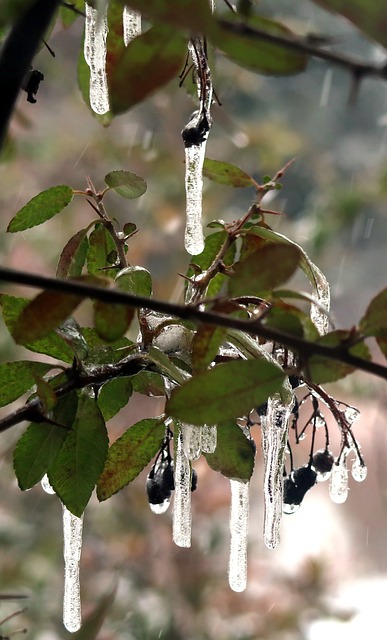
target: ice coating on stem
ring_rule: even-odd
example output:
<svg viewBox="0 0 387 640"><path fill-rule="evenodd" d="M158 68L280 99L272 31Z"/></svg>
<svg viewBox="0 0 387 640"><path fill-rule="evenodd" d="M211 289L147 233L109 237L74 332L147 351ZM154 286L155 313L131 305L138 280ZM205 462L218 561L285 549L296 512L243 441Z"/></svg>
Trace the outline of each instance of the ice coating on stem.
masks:
<svg viewBox="0 0 387 640"><path fill-rule="evenodd" d="M47 474L45 474L42 479L41 482L42 489L47 493L52 495L55 494L55 491L51 485L48 478Z"/></svg>
<svg viewBox="0 0 387 640"><path fill-rule="evenodd" d="M201 454L201 449L202 427L200 426L183 423L181 425L183 436L183 446L185 454L189 460L195 460L199 458Z"/></svg>
<svg viewBox="0 0 387 640"><path fill-rule="evenodd" d="M82 545L83 516L80 518L74 515L63 505L63 527L64 549L64 590L63 613L63 622L66 629L74 634L81 626L81 609L80 590L79 567Z"/></svg>
<svg viewBox="0 0 387 640"><path fill-rule="evenodd" d="M332 501L338 504L341 504L345 502L348 496L348 472L346 455L342 454L338 464L336 462L333 466L329 486L329 495Z"/></svg>
<svg viewBox="0 0 387 640"><path fill-rule="evenodd" d="M90 69L90 86L89 93L90 105L94 112L101 115L109 111L109 104L107 80L106 69L106 43L108 28L106 11L100 17L97 10L85 2L85 12L86 16L85 23L84 56L87 63Z"/></svg>
<svg viewBox="0 0 387 640"><path fill-rule="evenodd" d="M217 446L217 425L205 425L202 427L201 438L201 448L203 452L208 453L213 453Z"/></svg>
<svg viewBox="0 0 387 640"><path fill-rule="evenodd" d="M199 255L204 249L204 237L202 225L202 196L203 182L202 173L205 154L205 141L199 145L193 145L185 148L185 178L186 200L186 224L184 241L186 251L191 255Z"/></svg>
<svg viewBox="0 0 387 640"><path fill-rule="evenodd" d="M230 479L231 496L230 519L230 551L228 577L231 589L236 592L241 592L245 590L247 582L247 551L248 529L249 507L249 482L245 482L237 479Z"/></svg>
<svg viewBox="0 0 387 640"><path fill-rule="evenodd" d="M313 304L311 305L310 316L312 321L315 325L320 335L325 335L329 329L329 319L327 315L324 311L329 312L330 308L330 289L329 284L325 276L316 265L313 264L313 275L315 287L315 291L319 304L323 309L318 306Z"/></svg>
<svg viewBox="0 0 387 640"><path fill-rule="evenodd" d="M123 39L126 47L136 36L141 35L141 15L138 11L130 9L129 7L125 6L123 12Z"/></svg>
<svg viewBox="0 0 387 640"><path fill-rule="evenodd" d="M279 544L280 538L279 534L283 508L283 473L288 433L288 427L290 415L293 404L293 396L289 398L288 402L283 401L279 393L268 399L266 418L261 419L262 435L262 447L264 463L264 527L263 536L265 545L269 548L274 548Z"/></svg>
<svg viewBox="0 0 387 640"><path fill-rule="evenodd" d="M184 451L183 434L179 429L177 440L175 447L174 472L175 492L173 511L173 540L177 546L184 547L191 547L191 524L192 520L191 509L191 470L189 461Z"/></svg>

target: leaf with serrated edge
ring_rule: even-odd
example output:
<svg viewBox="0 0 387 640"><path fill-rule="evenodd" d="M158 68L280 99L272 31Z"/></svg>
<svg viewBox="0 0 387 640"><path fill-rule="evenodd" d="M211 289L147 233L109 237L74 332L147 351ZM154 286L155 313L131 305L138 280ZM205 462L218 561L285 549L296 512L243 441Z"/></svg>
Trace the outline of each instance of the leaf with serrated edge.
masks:
<svg viewBox="0 0 387 640"><path fill-rule="evenodd" d="M72 236L63 249L59 259L56 275L59 278L63 278L80 276L86 260L88 246L87 233L88 229L82 229Z"/></svg>
<svg viewBox="0 0 387 640"><path fill-rule="evenodd" d="M128 402L132 394L132 388L131 379L128 377L118 377L104 384L98 395L98 404L105 420L108 421L122 409Z"/></svg>
<svg viewBox="0 0 387 640"><path fill-rule="evenodd" d="M281 368L264 360L252 360L232 362L218 365L210 370L192 377L188 382L181 387L174 390L166 407L166 413L183 421L196 425L213 424L245 415L255 407L265 402L268 397L280 389L285 376Z"/></svg>
<svg viewBox="0 0 387 640"><path fill-rule="evenodd" d="M313 355L308 359L307 366L307 371L308 375L315 384L321 384L330 382L334 382L343 378L355 371L355 367L343 362L325 358L323 356ZM319 338L317 342L326 346L337 347L344 344L347 339L351 337L349 331L337 330L329 333ZM358 342L348 349L350 354L364 359L365 360L370 360L370 354L367 345L363 342Z"/></svg>
<svg viewBox="0 0 387 640"><path fill-rule="evenodd" d="M203 175L214 182L224 185L236 188L244 188L253 186L252 178L245 172L241 169L229 163L206 158L203 167Z"/></svg>
<svg viewBox="0 0 387 640"><path fill-rule="evenodd" d="M96 401L85 395L80 395L78 409L73 429L68 435L63 445L48 471L49 480L55 491L70 512L79 517L84 511L104 467L108 450L108 437L105 422Z"/></svg>
<svg viewBox="0 0 387 640"><path fill-rule="evenodd" d="M99 336L104 340L108 342L113 342L123 337L128 329L136 310L132 307L116 304L110 304L97 300L94 305L94 322L95 328Z"/></svg>
<svg viewBox="0 0 387 640"><path fill-rule="evenodd" d="M120 195L128 199L134 199L139 197L144 194L147 188L146 182L140 177L128 171L121 170L117 170L108 173L104 179L109 188L115 191Z"/></svg>
<svg viewBox="0 0 387 640"><path fill-rule="evenodd" d="M34 374L42 376L54 367L52 364L26 361L17 361L13 362L0 363L0 408L14 401L34 386L36 382Z"/></svg>
<svg viewBox="0 0 387 640"><path fill-rule="evenodd" d="M59 213L71 202L73 195L73 191L68 185L61 185L45 190L33 198L13 217L8 226L7 232L18 232L42 224Z"/></svg>
<svg viewBox="0 0 387 640"><path fill-rule="evenodd" d="M229 421L217 425L217 445L214 452L204 454L208 464L213 470L221 473L227 477L247 481L251 478L254 468L255 453L253 443L245 436L240 428L235 422Z"/></svg>
<svg viewBox="0 0 387 640"><path fill-rule="evenodd" d="M106 464L97 486L97 496L100 501L106 500L136 478L138 475L157 453L160 448L165 432L165 425L162 418L149 418L140 421L131 427L110 447Z"/></svg>
<svg viewBox="0 0 387 640"><path fill-rule="evenodd" d="M226 333L226 329L221 327L216 327L212 325L201 325L198 329L194 336L192 343L192 366L197 371L205 370L214 359L218 352L219 348L225 337Z"/></svg>

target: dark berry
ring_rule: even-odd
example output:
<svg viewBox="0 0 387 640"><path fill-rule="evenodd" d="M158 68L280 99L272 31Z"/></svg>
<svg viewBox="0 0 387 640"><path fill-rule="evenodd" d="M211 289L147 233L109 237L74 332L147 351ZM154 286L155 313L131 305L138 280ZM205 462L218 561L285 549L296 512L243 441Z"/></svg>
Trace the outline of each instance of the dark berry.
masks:
<svg viewBox="0 0 387 640"><path fill-rule="evenodd" d="M313 465L316 471L320 473L329 473L331 470L334 463L334 458L332 454L327 450L320 450L315 453L313 457Z"/></svg>

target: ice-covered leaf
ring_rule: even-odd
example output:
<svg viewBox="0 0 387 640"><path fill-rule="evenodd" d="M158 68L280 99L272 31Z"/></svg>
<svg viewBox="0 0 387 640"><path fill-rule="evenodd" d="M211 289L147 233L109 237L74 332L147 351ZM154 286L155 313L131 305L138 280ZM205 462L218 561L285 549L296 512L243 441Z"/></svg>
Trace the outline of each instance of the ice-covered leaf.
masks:
<svg viewBox="0 0 387 640"><path fill-rule="evenodd" d="M59 259L56 275L59 278L76 277L81 275L86 259L88 247L87 228L79 231L73 236L69 240L63 249Z"/></svg>
<svg viewBox="0 0 387 640"><path fill-rule="evenodd" d="M149 271L142 267L136 266L131 266L121 270L116 277L116 283L120 289L129 293L140 296L148 297L152 297L152 279Z"/></svg>
<svg viewBox="0 0 387 640"><path fill-rule="evenodd" d="M75 354L62 338L53 331L50 331L41 339L26 343L25 346L32 351L45 354L68 363L72 362ZM5 323L11 335L13 335L14 328L20 315L30 302L29 299L11 296L7 294L0 294L0 303L2 310Z"/></svg>
<svg viewBox="0 0 387 640"><path fill-rule="evenodd" d="M158 348L153 346L148 350L148 355L151 361L156 365L159 372L167 376L172 380L179 384L183 384L187 379L187 374L174 364L170 358Z"/></svg>
<svg viewBox="0 0 387 640"><path fill-rule="evenodd" d="M222 245L226 241L227 235L226 231L218 231L211 234L205 238L205 246L202 253L194 256L191 262L201 268L204 272L212 263ZM218 273L211 281L207 291L207 296L210 298L215 296L219 293L227 279L227 278L224 274ZM224 264L228 266L232 264L234 260L236 249L234 242L226 253L223 260ZM187 272L187 277L191 277L195 274L195 270L191 265Z"/></svg>
<svg viewBox="0 0 387 640"><path fill-rule="evenodd" d="M163 377L159 374L154 372L148 371L141 371L131 378L133 389L133 391L149 396L161 397L165 395L165 388L164 381Z"/></svg>
<svg viewBox="0 0 387 640"><path fill-rule="evenodd" d="M355 367L343 362L336 360L328 359L318 355L314 355L308 359L307 368L308 375L315 384L320 384L335 381L341 379L355 371ZM346 348L346 342L352 337L348 331L340 330L335 330L319 338L317 342L326 346ZM370 360L370 354L368 348L362 340L350 347L348 343L348 352L352 355L362 358L366 360Z"/></svg>
<svg viewBox="0 0 387 640"><path fill-rule="evenodd" d="M108 342L113 342L124 336L129 327L135 312L134 308L118 304L111 304L98 300L94 304L94 326L99 336L104 340Z"/></svg>
<svg viewBox="0 0 387 640"><path fill-rule="evenodd" d="M20 487L23 491L29 489L40 481L57 455L70 431L58 426L42 422L44 423L31 423L19 440L14 451L13 458L14 470ZM53 419L57 422L71 428L75 419L77 409L78 395L74 392L59 400L53 410Z"/></svg>
<svg viewBox="0 0 387 640"><path fill-rule="evenodd" d="M232 296L251 295L259 295L282 284L291 277L299 265L301 256L297 248L291 245L279 244L267 244L257 251L249 255L246 259L239 262L234 265L234 273L229 282L229 292Z"/></svg>
<svg viewBox="0 0 387 640"><path fill-rule="evenodd" d="M235 478L247 481L251 478L254 468L255 453L253 444L243 433L239 426L234 421L229 421L218 424L217 433L217 445L214 453L206 453L204 454L208 464L213 470L221 473L228 478Z"/></svg>
<svg viewBox="0 0 387 640"><path fill-rule="evenodd" d="M360 331L367 337L371 336L375 337L380 348L385 357L387 357L387 289L384 289L373 298L360 322L359 327Z"/></svg>
<svg viewBox="0 0 387 640"><path fill-rule="evenodd" d="M253 408L265 402L269 395L279 390L285 377L282 369L267 361L258 359L233 362L218 365L210 370L192 377L187 383L173 391L165 409L168 414L185 422L197 425L213 424L245 415Z"/></svg>
<svg viewBox="0 0 387 640"><path fill-rule="evenodd" d="M73 191L68 185L59 185L61 186L52 187L40 193L29 201L12 219L9 224L7 230L9 232L18 232L39 225L53 217L60 212L71 202L73 195Z"/></svg>
<svg viewBox="0 0 387 640"><path fill-rule="evenodd" d="M95 400L84 394L79 399L77 413L72 431L68 435L62 447L52 463L48 471L49 480L55 491L69 511L78 517L82 515L105 464L108 450L108 437L105 422L101 412Z"/></svg>
<svg viewBox="0 0 387 640"><path fill-rule="evenodd" d="M217 354L220 346L225 338L226 332L225 328L219 327L212 325L201 325L195 334L192 343L192 366L197 371L205 370L211 363Z"/></svg>
<svg viewBox="0 0 387 640"><path fill-rule="evenodd" d="M89 274L96 275L102 274L107 277L115 278L117 271L116 269L106 269L109 265L109 261L108 257L111 252L115 250L115 244L110 234L103 224L98 223L90 235L89 240L89 246L87 256L87 269Z"/></svg>
<svg viewBox="0 0 387 640"><path fill-rule="evenodd" d="M364 33L387 48L386 16L384 3L377 0L313 0L318 4L324 8L339 13L349 20L355 25Z"/></svg>
<svg viewBox="0 0 387 640"><path fill-rule="evenodd" d="M304 337L309 340L317 340L319 334L316 328L310 319L309 314L294 306L278 300L275 301L262 320L262 324L279 330L287 333Z"/></svg>
<svg viewBox="0 0 387 640"><path fill-rule="evenodd" d="M146 15L150 17L155 24L164 23L188 30L193 33L205 33L212 18L210 7L208 0L169 0L168 2L157 0L148 0L146 6ZM143 0L130 0L125 4L144 13L144 5Z"/></svg>
<svg viewBox="0 0 387 640"><path fill-rule="evenodd" d="M98 405L106 422L115 415L127 404L132 394L132 389L131 378L127 377L118 377L104 384L98 395Z"/></svg>
<svg viewBox="0 0 387 640"><path fill-rule="evenodd" d="M149 418L140 421L132 426L119 438L114 442L110 448L104 469L97 486L97 496L100 501L106 500L133 480L155 456L160 448L165 432L165 424L161 418Z"/></svg>
<svg viewBox="0 0 387 640"><path fill-rule="evenodd" d="M38 396L41 403L42 409L45 415L53 409L56 404L58 399L54 390L50 384L43 378L35 373L34 378L36 386L36 395Z"/></svg>
<svg viewBox="0 0 387 640"><path fill-rule="evenodd" d="M280 23L260 16L255 16L249 20L247 29L240 28L237 32L235 27L240 19L239 16L218 22L216 29L212 29L211 38L216 47L226 54L235 63L252 71L272 75L286 75L298 73L305 69L307 62L307 56L303 54L256 36L248 31L249 27L275 36L282 36L292 38L293 34L289 29Z"/></svg>
<svg viewBox="0 0 387 640"><path fill-rule="evenodd" d="M134 199L139 197L144 194L147 188L146 182L140 177L128 171L121 170L117 170L108 173L104 179L109 188L114 190L120 195L128 199Z"/></svg>
<svg viewBox="0 0 387 640"><path fill-rule="evenodd" d="M52 368L51 364L37 362L23 361L10 362L0 363L0 408L14 401L34 386L36 382L34 374L42 376Z"/></svg>
<svg viewBox="0 0 387 640"><path fill-rule="evenodd" d="M204 162L203 171L203 175L216 183L237 188L244 188L253 186L251 177L241 169L229 163L206 158Z"/></svg>
<svg viewBox="0 0 387 640"><path fill-rule="evenodd" d="M128 352L133 346L133 342L127 338L123 337L113 342L108 343L98 335L95 329L88 327L82 327L81 331L87 343L89 352L89 357L93 362L97 362L100 364L116 362L120 361Z"/></svg>
<svg viewBox="0 0 387 640"><path fill-rule="evenodd" d="M107 71L110 103L111 111L115 114L121 113L141 102L172 79L177 76L183 66L186 55L186 39L175 30L159 24L136 38L125 47L122 41L122 47L108 53L107 64Z"/></svg>

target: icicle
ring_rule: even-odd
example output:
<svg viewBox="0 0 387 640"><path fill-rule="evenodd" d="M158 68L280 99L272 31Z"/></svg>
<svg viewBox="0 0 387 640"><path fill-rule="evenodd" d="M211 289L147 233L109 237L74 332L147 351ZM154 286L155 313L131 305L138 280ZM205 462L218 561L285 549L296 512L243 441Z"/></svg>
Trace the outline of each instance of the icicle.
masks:
<svg viewBox="0 0 387 640"><path fill-rule="evenodd" d="M205 425L202 427L201 438L201 448L203 452L208 453L213 453L217 446L217 425Z"/></svg>
<svg viewBox="0 0 387 640"><path fill-rule="evenodd" d="M136 37L141 34L141 15L138 11L130 9L129 7L125 6L123 12L123 36L125 47Z"/></svg>
<svg viewBox="0 0 387 640"><path fill-rule="evenodd" d="M249 482L245 482L237 479L230 479L231 495L230 522L230 547L229 570L228 574L230 587L233 591L240 592L245 590L247 582L247 550L248 528L249 506Z"/></svg>
<svg viewBox="0 0 387 640"><path fill-rule="evenodd" d="M184 547L191 547L191 470L189 461L185 454L183 442L183 433L179 430L177 441L175 447L174 472L175 492L173 511L173 540L177 546Z"/></svg>
<svg viewBox="0 0 387 640"><path fill-rule="evenodd" d="M66 629L71 632L76 632L81 626L81 608L80 593L79 566L82 544L82 539L83 517L79 518L75 516L63 505L63 523L65 576L64 582L63 621Z"/></svg>
<svg viewBox="0 0 387 640"><path fill-rule="evenodd" d="M329 319L327 315L324 311L329 312L330 306L330 289L329 284L325 276L316 265L313 265L313 277L315 286L315 290L319 304L322 307L313 304L311 305L310 316L312 321L315 325L320 335L325 335L329 329ZM312 265L311 261L308 262Z"/></svg>
<svg viewBox="0 0 387 640"><path fill-rule="evenodd" d="M47 493L50 494L55 494L55 491L51 485L48 478L47 474L45 474L42 479L41 482L42 489Z"/></svg>
<svg viewBox="0 0 387 640"><path fill-rule="evenodd" d="M85 10L86 16L85 25L84 56L87 63L90 68L90 105L94 112L101 115L109 111L109 105L107 81L106 70L106 41L108 29L106 10L102 16L98 16L98 11L85 2Z"/></svg>
<svg viewBox="0 0 387 640"><path fill-rule="evenodd" d="M261 418L262 434L262 446L264 462L264 502L265 508L263 537L265 545L269 548L275 548L279 543L279 532L283 507L283 472L288 433L288 425L294 397L289 398L289 402L285 405L279 393L268 399L267 413L265 418Z"/></svg>
<svg viewBox="0 0 387 640"><path fill-rule="evenodd" d="M351 473L354 480L358 482L363 482L366 478L367 476L368 470L365 464L361 462L357 457L353 462L351 469Z"/></svg>
<svg viewBox="0 0 387 640"><path fill-rule="evenodd" d="M183 437L183 446L186 457L190 460L195 460L199 458L201 454L201 441L202 427L200 426L183 423L181 425Z"/></svg>
<svg viewBox="0 0 387 640"><path fill-rule="evenodd" d="M348 494L348 473L346 455L347 454L343 453L339 462L339 464L333 464L329 487L329 495L332 501L338 504L344 503L346 501Z"/></svg>

